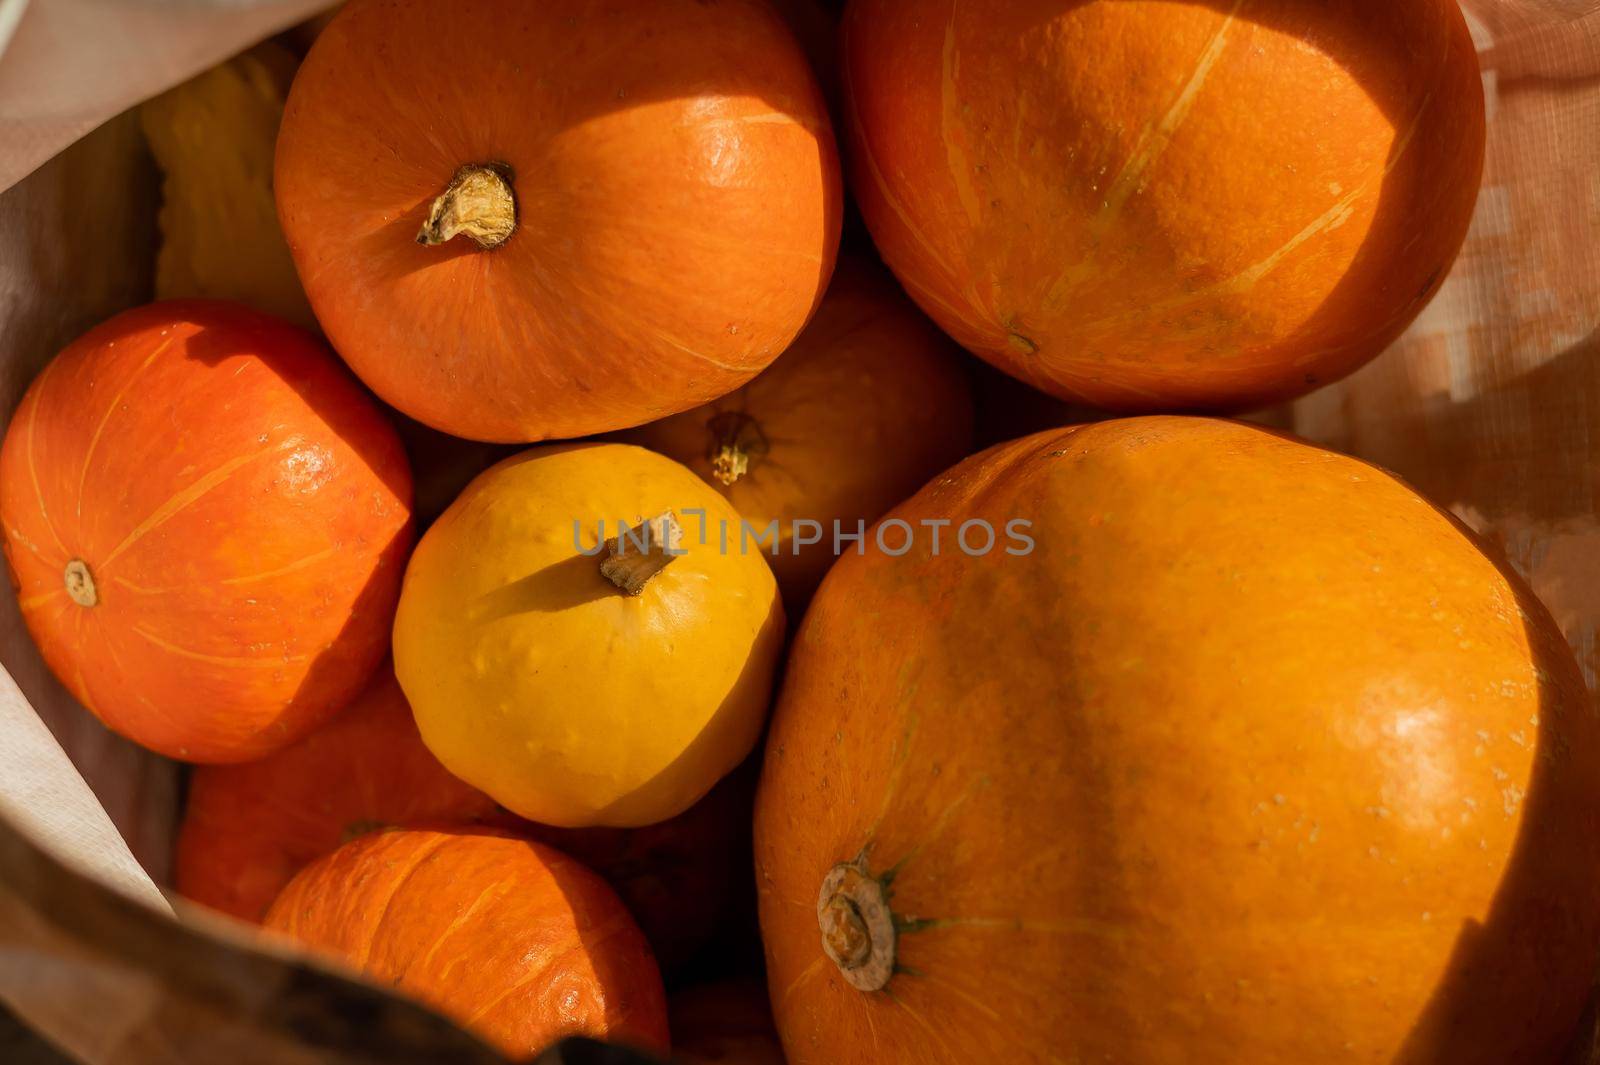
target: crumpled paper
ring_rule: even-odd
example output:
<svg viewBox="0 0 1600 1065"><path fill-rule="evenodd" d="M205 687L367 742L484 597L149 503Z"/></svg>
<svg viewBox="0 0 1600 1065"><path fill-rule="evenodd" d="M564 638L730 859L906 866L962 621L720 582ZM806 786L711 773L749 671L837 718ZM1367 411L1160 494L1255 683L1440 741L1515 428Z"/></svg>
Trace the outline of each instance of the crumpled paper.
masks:
<svg viewBox="0 0 1600 1065"><path fill-rule="evenodd" d="M1600 0L1464 0L1483 68L1490 131L1484 185L1467 244L1437 299L1391 350L1356 375L1264 416L1320 442L1393 468L1499 545L1549 605L1576 649L1592 685L1600 674L1600 522L1600 171ZM155 186L134 125L118 113L328 3L320 0L0 0L0 192L0 263L0 431L32 375L61 345L95 321L149 296ZM15 832L94 880L152 908L167 909L160 892L178 793L173 768L110 735L66 696L37 658L10 596L2 596L0 617L0 839ZM211 1061L170 1046L171 1057L140 1058L121 1033L158 1031L169 988L108 970L109 984L43 978L38 967L18 963L43 941L0 904L0 997L87 1061ZM1575 1035L1573 1061L1600 1061L1588 1031Z"/></svg>
<svg viewBox="0 0 1600 1065"><path fill-rule="evenodd" d="M263 38L332 4L327 0L0 0L0 191L4 191L68 145L123 110L178 83Z"/></svg>

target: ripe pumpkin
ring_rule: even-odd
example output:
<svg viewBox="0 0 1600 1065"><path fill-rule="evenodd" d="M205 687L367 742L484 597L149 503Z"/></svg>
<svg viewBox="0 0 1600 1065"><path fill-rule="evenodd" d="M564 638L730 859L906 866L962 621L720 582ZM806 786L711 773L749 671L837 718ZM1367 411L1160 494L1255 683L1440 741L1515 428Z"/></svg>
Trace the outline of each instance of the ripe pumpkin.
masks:
<svg viewBox="0 0 1600 1065"><path fill-rule="evenodd" d="M757 981L731 981L690 988L673 994L669 1000L669 1016L674 1042L674 1060L683 1065L786 1065L773 1024L765 987Z"/></svg>
<svg viewBox="0 0 1600 1065"><path fill-rule="evenodd" d="M411 544L410 475L399 441L381 413L318 341L297 328L234 304L177 300L125 311L73 342L44 369L21 400L0 450L0 524L24 619L47 664L78 700L114 731L159 753L192 762L233 762L262 757L300 738L358 694L384 655L404 560Z"/></svg>
<svg viewBox="0 0 1600 1065"><path fill-rule="evenodd" d="M1115 409L1247 407L1297 395L1355 370L1398 336L1438 289L1466 234L1481 175L1485 135L1484 104L1473 43L1455 0L941 0L859 0L845 14L842 45L854 193L884 259L928 313L970 350L1041 389Z"/></svg>
<svg viewBox="0 0 1600 1065"><path fill-rule="evenodd" d="M1382 470L1255 427L1208 419L1146 418L1055 430L996 447L965 462L892 513L901 520L1032 521L1033 551L1002 534L989 554L979 525L934 556L925 531L907 555L847 555L829 575L798 633L772 726L756 816L758 888L776 1020L791 1064L984 1061L999 1046L1015 1062L1527 1062L1552 1060L1585 1005L1599 936L1600 734L1571 650L1523 582L1485 557L1467 531Z"/></svg>
<svg viewBox="0 0 1600 1065"><path fill-rule="evenodd" d="M334 345L371 388L405 413L453 435L505 443L578 436L630 426L703 403L746 382L783 350L811 316L832 269L842 210L836 151L825 103L798 44L765 0L655 0L646 6L570 0L529 5L515 0L351 0L317 38L292 88L278 145L276 183L279 214L312 306Z"/></svg>
<svg viewBox="0 0 1600 1065"><path fill-rule="evenodd" d="M485 795L446 772L424 745L391 670L383 667L371 687L329 722L299 742L264 759L240 765L200 767L192 774L176 848L175 886L181 896L245 920L259 922L272 901L298 870L365 832L417 824L486 824L526 835L566 853L601 875L624 900L665 970L681 966L726 922L734 880L747 881L751 788L742 773L729 777L683 814L659 824L633 829L562 829L516 820Z"/></svg>
<svg viewBox="0 0 1600 1065"><path fill-rule="evenodd" d="M545 446L505 460L478 477L424 535L410 563L394 628L395 669L426 744L448 769L526 819L563 827L636 826L664 820L687 809L748 754L762 728L785 623L774 579L758 549L741 550L739 519L725 501L683 466L643 449L620 444ZM617 523L640 529L621 541Z"/></svg>
<svg viewBox="0 0 1600 1065"><path fill-rule="evenodd" d="M267 912L266 927L354 967L371 979L431 1006L513 1057L528 1056L567 1036L581 1035L665 1053L669 1044L665 1000L660 977L646 941L612 890L596 875L552 848L491 830L458 828L378 832L356 839L301 871Z"/></svg>
<svg viewBox="0 0 1600 1065"><path fill-rule="evenodd" d="M833 535L836 522L849 534L870 523L970 450L973 416L968 380L953 345L907 301L894 282L861 263L845 260L814 319L790 350L747 386L705 406L643 427L628 437L682 462L719 489L741 515L760 529L776 520L779 528L769 558L790 609L802 607L835 559ZM818 528L796 526L801 521L817 522Z"/></svg>
<svg viewBox="0 0 1600 1065"><path fill-rule="evenodd" d="M190 777L185 812L176 843L175 886L181 896L245 920L260 921L271 902L300 869L362 833L407 824L489 821L503 816L494 801L447 773L425 748L391 669L384 666L364 693L326 724L298 742L259 761L239 765L199 767Z"/></svg>
<svg viewBox="0 0 1600 1065"><path fill-rule="evenodd" d="M312 329L317 328L277 219L271 185L274 148L288 88L296 63L294 54L270 40L207 71L140 106L140 123L164 180L160 224L163 237L157 260L155 286L158 298L204 297L233 299Z"/></svg>

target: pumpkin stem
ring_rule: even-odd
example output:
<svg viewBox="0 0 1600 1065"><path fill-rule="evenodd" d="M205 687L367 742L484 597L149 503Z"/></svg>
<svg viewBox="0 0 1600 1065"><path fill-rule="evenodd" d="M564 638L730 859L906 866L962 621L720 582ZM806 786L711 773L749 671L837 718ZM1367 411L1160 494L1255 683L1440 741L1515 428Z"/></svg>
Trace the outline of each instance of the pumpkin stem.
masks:
<svg viewBox="0 0 1600 1065"><path fill-rule="evenodd" d="M668 511L632 529L623 529L614 537L605 542L606 555L599 572L628 596L639 596L647 582L684 552L679 545L682 538L682 529L673 512Z"/></svg>
<svg viewBox="0 0 1600 1065"><path fill-rule="evenodd" d="M883 883L867 874L863 860L835 865L824 878L817 903L817 913L824 951L851 985L862 991L877 991L888 985L895 969L896 935L893 919Z"/></svg>
<svg viewBox="0 0 1600 1065"><path fill-rule="evenodd" d="M95 607L98 601L97 589L91 572L87 564L80 559L73 559L66 564L64 572L64 583L69 596L74 602L83 607Z"/></svg>
<svg viewBox="0 0 1600 1065"><path fill-rule="evenodd" d="M766 455L769 445L756 420L743 412L723 411L706 422L711 441L708 456L711 462L714 477L725 486L731 486L749 470L751 460Z"/></svg>
<svg viewBox="0 0 1600 1065"><path fill-rule="evenodd" d="M433 201L426 220L416 238L418 243L428 246L442 245L458 235L466 235L486 251L506 242L515 230L517 221L515 196L511 185L512 177L508 166L492 164L469 164L458 170L443 193Z"/></svg>

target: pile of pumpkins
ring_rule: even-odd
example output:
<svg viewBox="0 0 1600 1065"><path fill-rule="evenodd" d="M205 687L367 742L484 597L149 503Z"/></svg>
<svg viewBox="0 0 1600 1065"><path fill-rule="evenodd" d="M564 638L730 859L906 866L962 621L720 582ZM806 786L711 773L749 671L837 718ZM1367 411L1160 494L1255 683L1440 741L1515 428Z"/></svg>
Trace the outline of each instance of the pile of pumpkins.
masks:
<svg viewBox="0 0 1600 1065"><path fill-rule="evenodd" d="M1455 521L1384 471L1252 424L1172 412L1237 412L1305 393L1375 357L1428 303L1466 236L1484 158L1484 106L1472 41L1454 0L853 0L841 16L798 0L352 0L315 32L303 62L270 43L147 105L143 119L167 179L158 288L174 298L118 314L50 361L15 412L0 455L0 521L21 610L46 662L82 704L123 737L194 766L176 859L176 888L426 1002L516 1057L575 1032L695 1060L810 1063L1545 1062L1560 1052L1584 1007L1600 944L1600 724L1563 636L1523 583ZM1001 406L979 411L1007 442L973 452L972 368L955 343L1039 391L1117 413L1031 434ZM767 986L688 994L670 1019L660 969L745 935L735 888L754 881Z"/></svg>

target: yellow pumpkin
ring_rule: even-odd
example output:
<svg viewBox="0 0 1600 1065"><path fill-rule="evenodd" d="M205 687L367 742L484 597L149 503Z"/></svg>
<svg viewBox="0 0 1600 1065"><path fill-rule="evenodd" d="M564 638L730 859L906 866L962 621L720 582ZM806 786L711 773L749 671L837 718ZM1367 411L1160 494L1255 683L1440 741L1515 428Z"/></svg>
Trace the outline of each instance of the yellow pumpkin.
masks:
<svg viewBox="0 0 1600 1065"><path fill-rule="evenodd" d="M312 329L319 328L302 289L277 218L272 188L274 150L288 86L297 64L292 52L268 41L146 102L139 116L149 146L164 177L160 223L162 242L157 260L156 295L160 299L198 297L233 299Z"/></svg>
<svg viewBox="0 0 1600 1065"><path fill-rule="evenodd" d="M426 744L448 769L526 819L564 827L636 826L664 820L686 810L750 752L761 730L785 627L776 582L756 544L741 545L739 518L725 500L686 468L660 455L623 444L577 444L533 449L499 463L475 479L421 540L407 571L394 632L394 666Z"/></svg>

